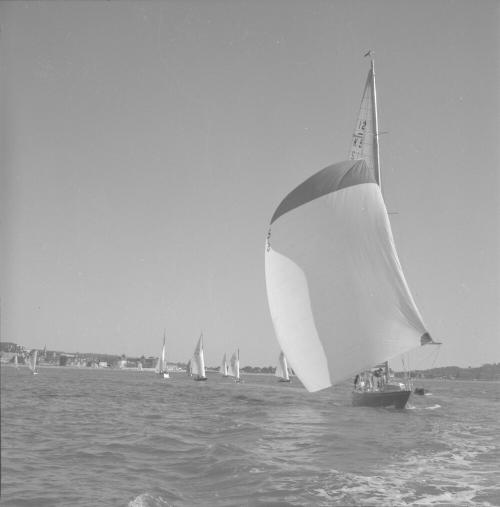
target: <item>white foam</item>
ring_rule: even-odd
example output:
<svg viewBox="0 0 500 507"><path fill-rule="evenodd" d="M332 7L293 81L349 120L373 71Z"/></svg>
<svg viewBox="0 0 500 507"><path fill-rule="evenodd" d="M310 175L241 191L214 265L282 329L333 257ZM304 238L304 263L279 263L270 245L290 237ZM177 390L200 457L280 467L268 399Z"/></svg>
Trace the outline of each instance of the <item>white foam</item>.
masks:
<svg viewBox="0 0 500 507"><path fill-rule="evenodd" d="M144 493L129 502L128 507L171 507L169 503L160 496L156 497L148 493Z"/></svg>

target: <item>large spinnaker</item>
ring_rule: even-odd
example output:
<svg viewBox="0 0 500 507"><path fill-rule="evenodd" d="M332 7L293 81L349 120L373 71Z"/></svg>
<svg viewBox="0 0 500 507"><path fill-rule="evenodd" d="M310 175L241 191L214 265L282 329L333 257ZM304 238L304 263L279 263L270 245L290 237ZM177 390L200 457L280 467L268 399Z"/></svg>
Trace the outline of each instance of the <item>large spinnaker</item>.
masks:
<svg viewBox="0 0 500 507"><path fill-rule="evenodd" d="M365 369L419 346L426 330L406 283L397 255L387 213L380 190L374 179L373 172L363 159L338 163L317 173L293 190L280 204L273 216L266 244L265 265L268 301L277 339L295 373L310 392L324 389Z"/></svg>

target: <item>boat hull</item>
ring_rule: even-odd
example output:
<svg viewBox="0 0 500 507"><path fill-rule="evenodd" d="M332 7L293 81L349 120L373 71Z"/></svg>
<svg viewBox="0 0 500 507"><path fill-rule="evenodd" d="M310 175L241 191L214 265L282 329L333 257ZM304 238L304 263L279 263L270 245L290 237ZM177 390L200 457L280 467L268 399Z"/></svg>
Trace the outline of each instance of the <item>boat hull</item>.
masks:
<svg viewBox="0 0 500 507"><path fill-rule="evenodd" d="M353 406L382 407L386 407L393 406L398 409L404 408L412 391L408 390L402 390L400 391L391 391L381 392L377 391L365 392L353 391L352 396L352 402Z"/></svg>
<svg viewBox="0 0 500 507"><path fill-rule="evenodd" d="M197 381L206 381L207 379L207 377L201 377L197 376L199 377L194 377L194 380Z"/></svg>

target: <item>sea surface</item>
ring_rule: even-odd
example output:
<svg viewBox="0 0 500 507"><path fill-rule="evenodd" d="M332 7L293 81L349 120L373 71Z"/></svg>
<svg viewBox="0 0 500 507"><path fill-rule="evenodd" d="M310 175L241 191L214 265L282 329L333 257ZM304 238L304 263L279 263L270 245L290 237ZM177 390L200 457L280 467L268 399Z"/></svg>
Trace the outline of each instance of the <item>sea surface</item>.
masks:
<svg viewBox="0 0 500 507"><path fill-rule="evenodd" d="M269 375L244 375L241 385L212 373L206 382L197 382L180 373L165 381L151 372L57 368L42 368L35 377L24 367L1 366L1 506L127 506L385 506L425 505L442 506L500 506L500 384L496 382L431 380L416 382L433 394L412 397L405 410L351 407L351 383L313 394L308 393L297 379L286 385Z"/></svg>

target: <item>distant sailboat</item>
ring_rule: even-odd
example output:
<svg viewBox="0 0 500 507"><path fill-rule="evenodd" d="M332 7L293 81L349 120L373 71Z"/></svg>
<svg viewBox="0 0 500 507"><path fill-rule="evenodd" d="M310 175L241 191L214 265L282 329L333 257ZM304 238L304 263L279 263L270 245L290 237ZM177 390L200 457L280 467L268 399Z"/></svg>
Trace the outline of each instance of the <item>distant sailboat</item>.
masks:
<svg viewBox="0 0 500 507"><path fill-rule="evenodd" d="M230 360L229 371L229 375L233 377L234 377L234 381L238 383L242 381L240 377L240 369L239 354L239 350L238 348L237 352L234 352Z"/></svg>
<svg viewBox="0 0 500 507"><path fill-rule="evenodd" d="M225 353L222 359L220 372L223 377L228 377L229 375L228 370L228 366L226 358L226 354Z"/></svg>
<svg viewBox="0 0 500 507"><path fill-rule="evenodd" d="M388 215L380 188L380 174L374 64L372 60L348 161L337 163L314 174L286 196L272 216L265 249L265 266L268 301L276 335L281 347L294 366L294 371L308 390L312 392L327 388L389 359L432 341L409 290L396 252ZM385 389L382 384L378 390L354 389L352 396L353 405L404 407L411 392L410 387L391 384Z"/></svg>
<svg viewBox="0 0 500 507"><path fill-rule="evenodd" d="M163 378L168 379L166 378L171 378L167 370L166 351L166 336L164 331L163 344L160 356L158 359L155 371L157 373Z"/></svg>
<svg viewBox="0 0 500 507"><path fill-rule="evenodd" d="M275 375L279 380L279 382L291 382L289 374L287 361L283 351L281 351L278 359L278 363L276 368Z"/></svg>
<svg viewBox="0 0 500 507"><path fill-rule="evenodd" d="M17 370L18 366L19 368L18 359L17 353L14 357L14 365Z"/></svg>
<svg viewBox="0 0 500 507"><path fill-rule="evenodd" d="M189 360L186 366L186 372L188 376L192 376L192 373L191 360Z"/></svg>
<svg viewBox="0 0 500 507"><path fill-rule="evenodd" d="M33 375L34 375L38 374L37 359L38 350L33 350L29 355L27 361L28 368L30 369Z"/></svg>
<svg viewBox="0 0 500 507"><path fill-rule="evenodd" d="M207 380L205 368L204 356L203 343L203 334L201 334L192 359L191 362L191 372L193 376L195 381L203 381Z"/></svg>

